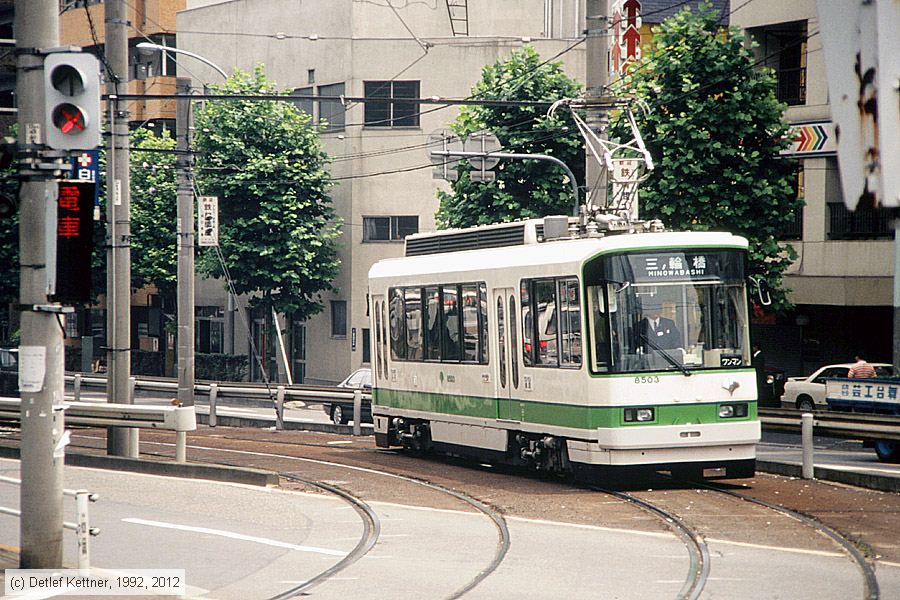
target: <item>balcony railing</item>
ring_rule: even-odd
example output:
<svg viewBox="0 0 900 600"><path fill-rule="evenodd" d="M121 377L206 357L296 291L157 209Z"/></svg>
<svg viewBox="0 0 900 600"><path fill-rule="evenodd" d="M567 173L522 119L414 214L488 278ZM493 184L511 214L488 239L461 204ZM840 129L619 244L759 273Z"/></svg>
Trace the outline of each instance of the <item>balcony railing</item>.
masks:
<svg viewBox="0 0 900 600"><path fill-rule="evenodd" d="M862 239L892 239L894 235L893 221L899 216L895 211L883 209L860 208L852 212L847 209L843 204L829 202L828 207L829 224L828 233L828 239L833 240Z"/></svg>
<svg viewBox="0 0 900 600"><path fill-rule="evenodd" d="M803 209L799 207L793 214L793 219L788 223L783 226L779 239L782 240L802 240L803 222Z"/></svg>

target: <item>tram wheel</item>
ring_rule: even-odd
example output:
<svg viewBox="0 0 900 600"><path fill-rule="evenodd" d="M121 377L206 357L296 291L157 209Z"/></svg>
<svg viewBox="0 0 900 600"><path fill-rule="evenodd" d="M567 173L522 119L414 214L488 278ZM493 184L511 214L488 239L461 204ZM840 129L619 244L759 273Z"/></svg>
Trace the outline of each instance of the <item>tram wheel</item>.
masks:
<svg viewBox="0 0 900 600"><path fill-rule="evenodd" d="M900 462L900 443L882 440L874 443L874 448L878 457L881 462L895 463Z"/></svg>

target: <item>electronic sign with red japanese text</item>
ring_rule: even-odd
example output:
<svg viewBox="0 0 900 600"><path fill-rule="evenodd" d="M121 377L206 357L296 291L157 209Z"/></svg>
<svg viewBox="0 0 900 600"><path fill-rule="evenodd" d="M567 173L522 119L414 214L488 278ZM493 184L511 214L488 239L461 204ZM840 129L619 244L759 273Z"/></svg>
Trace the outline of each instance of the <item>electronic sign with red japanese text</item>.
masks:
<svg viewBox="0 0 900 600"><path fill-rule="evenodd" d="M91 285L91 265L93 245L93 207L96 184L87 181L67 180L58 182L57 218L56 237L56 282L54 300L64 303L77 303L86 302L90 299Z"/></svg>

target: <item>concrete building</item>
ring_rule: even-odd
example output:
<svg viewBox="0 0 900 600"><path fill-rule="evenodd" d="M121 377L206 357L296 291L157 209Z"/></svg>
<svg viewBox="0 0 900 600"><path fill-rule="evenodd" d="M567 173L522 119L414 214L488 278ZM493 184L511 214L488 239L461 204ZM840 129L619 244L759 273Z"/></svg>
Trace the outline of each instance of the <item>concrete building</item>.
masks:
<svg viewBox="0 0 900 600"><path fill-rule="evenodd" d="M411 3L343 0L292 1L286 0L188 0L187 8L177 16L178 47L202 55L229 72L234 66L248 71L260 63L281 88L324 96L405 98L434 97L461 98L467 96L484 68L527 44L532 44L545 59L558 55L569 75L584 81L584 44L575 44L585 28L584 0L454 0L451 11L443 0ZM336 183L331 195L337 212L344 223L341 256L343 269L335 284L339 291L326 297L324 312L305 323L292 323L288 314L281 328L290 332L289 361L294 381L338 381L368 360L367 272L373 263L383 258L402 255L405 234L435 229L436 191L447 183L433 178L425 143L429 133L446 127L457 116L458 108L411 103L360 104L319 101L300 104L317 119L330 123L322 143L333 160L331 171ZM206 283L197 287L197 304L223 309L220 283ZM189 65L196 85L219 82L219 74L200 63ZM275 350L273 337L264 331L261 315L257 315L252 326L257 345Z"/></svg>
<svg viewBox="0 0 900 600"><path fill-rule="evenodd" d="M844 207L835 151L835 133L828 101L827 83L815 0L784 2L776 0L731 0L731 23L744 29L748 38L757 44L755 51L760 63L772 67L777 73L779 99L788 104L784 119L792 125L796 139L788 154L799 161L798 192L806 202L793 230L784 237L797 250L798 258L785 278L797 310L783 317L756 324L755 332L770 354L769 362L787 369L790 374L805 374L822 364L852 360L854 352L864 352L867 359L890 362L892 343L893 214L889 211L861 208L852 213Z"/></svg>

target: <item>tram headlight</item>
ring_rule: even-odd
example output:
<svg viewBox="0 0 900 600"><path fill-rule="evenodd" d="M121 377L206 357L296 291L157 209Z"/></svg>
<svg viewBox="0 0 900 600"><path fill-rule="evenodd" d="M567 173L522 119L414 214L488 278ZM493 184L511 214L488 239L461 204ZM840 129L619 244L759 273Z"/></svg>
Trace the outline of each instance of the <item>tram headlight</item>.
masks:
<svg viewBox="0 0 900 600"><path fill-rule="evenodd" d="M650 422L655 420L655 409L651 407L646 407L644 408L628 408L624 409L624 422Z"/></svg>
<svg viewBox="0 0 900 600"><path fill-rule="evenodd" d="M734 404L720 404L718 413L720 418L737 418L746 417L748 414L748 405L745 403L738 403Z"/></svg>

